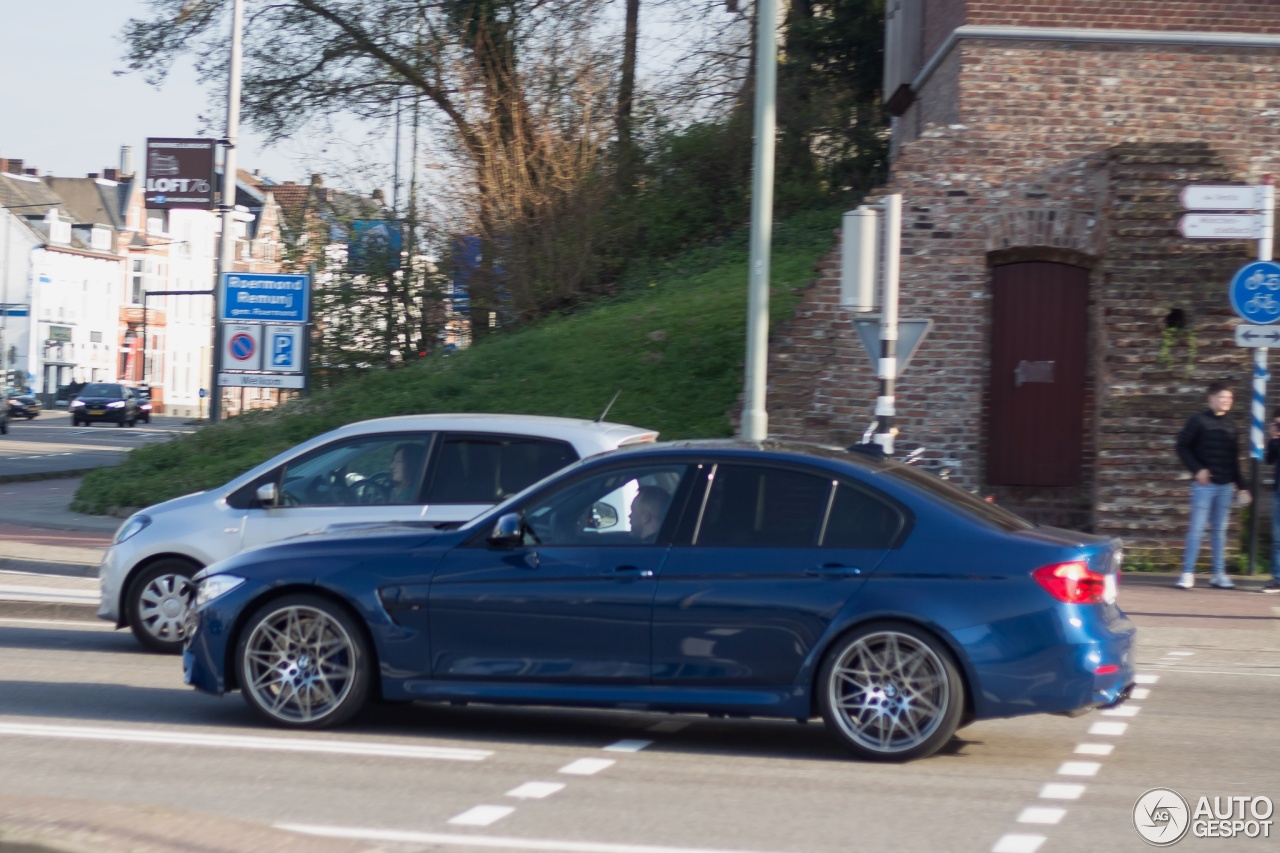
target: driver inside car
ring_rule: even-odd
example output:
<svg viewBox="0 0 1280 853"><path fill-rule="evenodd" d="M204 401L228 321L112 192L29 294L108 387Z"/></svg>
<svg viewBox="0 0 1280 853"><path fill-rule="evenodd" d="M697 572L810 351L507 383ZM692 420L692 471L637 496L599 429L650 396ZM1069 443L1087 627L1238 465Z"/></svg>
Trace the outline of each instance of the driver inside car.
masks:
<svg viewBox="0 0 1280 853"><path fill-rule="evenodd" d="M417 488L425 459L425 447L417 443L402 443L395 448L389 470L390 491L387 500L387 504L411 504L417 502Z"/></svg>

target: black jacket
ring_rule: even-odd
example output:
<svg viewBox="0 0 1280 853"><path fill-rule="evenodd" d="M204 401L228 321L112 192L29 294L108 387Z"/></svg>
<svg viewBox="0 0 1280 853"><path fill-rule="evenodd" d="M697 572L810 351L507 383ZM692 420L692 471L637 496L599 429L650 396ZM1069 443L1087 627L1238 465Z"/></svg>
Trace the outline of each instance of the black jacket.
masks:
<svg viewBox="0 0 1280 853"><path fill-rule="evenodd" d="M1190 417L1177 436L1176 448L1180 460L1193 475L1203 469L1209 469L1213 484L1234 484L1240 489L1246 488L1239 466L1238 428L1229 415L1216 415L1210 410L1206 410Z"/></svg>
<svg viewBox="0 0 1280 853"><path fill-rule="evenodd" d="M1273 438L1268 441L1265 451L1265 456L1264 460L1266 464L1280 465L1280 439ZM1280 468L1278 468L1273 487L1276 492L1280 493Z"/></svg>

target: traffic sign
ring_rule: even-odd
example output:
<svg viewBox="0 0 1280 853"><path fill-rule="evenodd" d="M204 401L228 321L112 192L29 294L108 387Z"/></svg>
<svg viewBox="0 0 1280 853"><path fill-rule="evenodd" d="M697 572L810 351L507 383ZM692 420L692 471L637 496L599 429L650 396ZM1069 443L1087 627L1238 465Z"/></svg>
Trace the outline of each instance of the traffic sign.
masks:
<svg viewBox="0 0 1280 853"><path fill-rule="evenodd" d="M898 332L899 336L896 349L896 375L900 376L906 369L919 344L927 335L933 324L932 320L917 320L899 319L898 324ZM880 333L880 321L877 317L854 319L855 328L871 360L872 366L878 366L881 354Z"/></svg>
<svg viewBox="0 0 1280 853"><path fill-rule="evenodd" d="M1264 326L1240 324L1235 327L1235 341L1237 346L1246 347L1261 347L1276 348L1280 347L1280 326Z"/></svg>
<svg viewBox="0 0 1280 853"><path fill-rule="evenodd" d="M1182 216L1179 222L1179 232L1186 238L1249 240L1262 238L1262 217L1254 214L1230 214L1190 213Z"/></svg>
<svg viewBox="0 0 1280 853"><path fill-rule="evenodd" d="M224 273L221 278L222 292L220 319L225 322L243 322L250 321L307 323L309 308L310 276L300 274Z"/></svg>
<svg viewBox="0 0 1280 853"><path fill-rule="evenodd" d="M1273 324L1280 319L1280 265L1272 261L1255 261L1241 267L1234 276L1229 287L1230 302L1237 315L1249 323L1261 325Z"/></svg>
<svg viewBox="0 0 1280 853"><path fill-rule="evenodd" d="M226 373L220 373L219 378L219 387L255 387L299 389L304 388L304 377L299 374Z"/></svg>
<svg viewBox="0 0 1280 853"><path fill-rule="evenodd" d="M226 368L232 370L260 370L262 358L261 348L262 326L258 324L226 324L223 333L223 358Z"/></svg>
<svg viewBox="0 0 1280 853"><path fill-rule="evenodd" d="M303 368L303 331L305 327L299 324L291 325L274 325L266 327L265 346L263 369L274 372L289 373L300 373Z"/></svg>
<svg viewBox="0 0 1280 853"><path fill-rule="evenodd" d="M1262 186L1251 186L1192 185L1183 188L1180 194L1180 199L1184 208L1190 210L1262 210L1264 203Z"/></svg>

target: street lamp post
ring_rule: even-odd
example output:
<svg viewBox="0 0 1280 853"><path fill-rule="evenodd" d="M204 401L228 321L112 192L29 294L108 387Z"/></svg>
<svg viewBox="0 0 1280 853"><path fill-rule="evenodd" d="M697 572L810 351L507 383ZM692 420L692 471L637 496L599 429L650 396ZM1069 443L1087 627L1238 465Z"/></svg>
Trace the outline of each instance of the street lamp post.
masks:
<svg viewBox="0 0 1280 853"><path fill-rule="evenodd" d="M234 0L232 17L231 50L228 78L228 104L224 147L222 196L220 206L222 228L216 281L213 290L213 337L212 372L209 391L211 422L216 422L221 415L219 376L222 367L220 306L221 298L220 289L223 275L232 271L235 243L235 229L236 147L238 132L240 104L243 13L243 0Z"/></svg>

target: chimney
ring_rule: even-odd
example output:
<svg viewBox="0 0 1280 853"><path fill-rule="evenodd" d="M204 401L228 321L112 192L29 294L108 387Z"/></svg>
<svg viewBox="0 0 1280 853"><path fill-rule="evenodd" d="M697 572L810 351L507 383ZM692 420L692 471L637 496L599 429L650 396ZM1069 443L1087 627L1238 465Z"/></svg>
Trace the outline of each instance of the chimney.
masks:
<svg viewBox="0 0 1280 853"><path fill-rule="evenodd" d="M38 169L33 167L23 169L23 174L30 176L38 176Z"/></svg>
<svg viewBox="0 0 1280 853"><path fill-rule="evenodd" d="M312 186L323 186L323 176L319 173L313 173L311 176L311 180L310 182Z"/></svg>
<svg viewBox="0 0 1280 853"><path fill-rule="evenodd" d="M6 172L7 171L11 174L22 174L23 168L23 160L19 159L8 159Z"/></svg>
<svg viewBox="0 0 1280 853"><path fill-rule="evenodd" d="M102 175L107 179L113 181L118 181L120 178L119 170L114 168L105 168Z"/></svg>
<svg viewBox="0 0 1280 853"><path fill-rule="evenodd" d="M96 172L90 172L92 173L87 173L87 177L91 179L97 179L101 177L101 174Z"/></svg>
<svg viewBox="0 0 1280 853"><path fill-rule="evenodd" d="M383 190L380 188L376 188L372 190L371 199L375 201L380 203L384 201L385 196Z"/></svg>
<svg viewBox="0 0 1280 853"><path fill-rule="evenodd" d="M120 172L121 176L127 178L133 175L131 152L131 146L122 146L120 150Z"/></svg>

